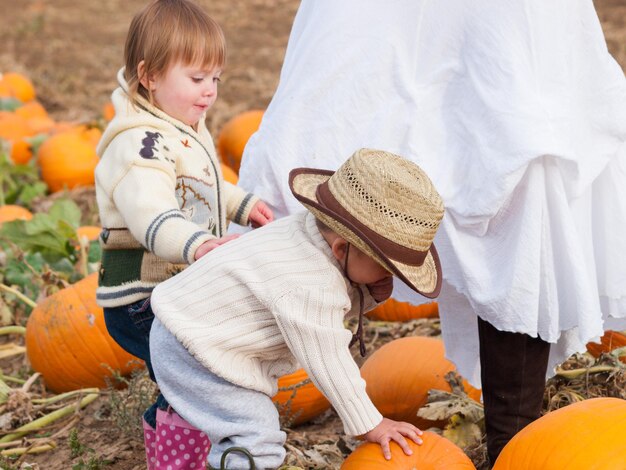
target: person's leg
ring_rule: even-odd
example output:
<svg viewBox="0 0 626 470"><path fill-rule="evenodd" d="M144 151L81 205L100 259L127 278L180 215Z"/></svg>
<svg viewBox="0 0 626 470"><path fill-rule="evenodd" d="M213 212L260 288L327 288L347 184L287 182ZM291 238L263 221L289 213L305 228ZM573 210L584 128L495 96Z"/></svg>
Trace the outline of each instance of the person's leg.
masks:
<svg viewBox="0 0 626 470"><path fill-rule="evenodd" d="M149 346L149 333L154 316L148 298L135 303L123 306L111 308L104 308L104 317L106 326L110 336L126 351L144 361L151 379L155 381L151 362ZM144 433L144 439L148 468L152 469L151 464L154 460L155 456L154 452L156 419L157 408L166 409L168 404L160 393L155 402L145 411L142 422Z"/></svg>
<svg viewBox="0 0 626 470"><path fill-rule="evenodd" d="M283 446L287 435L280 430L278 412L270 397L262 393L232 384L213 374L194 358L182 345L157 319L154 323L151 334L151 343L154 371L162 392L177 413L194 426L206 432L211 442L211 449L209 455L209 464L214 468L220 469L223 454L231 448L243 448L250 452L257 470L278 468L282 464L286 453ZM225 468L232 470L247 470L251 468L249 458L243 453L232 451L225 458Z"/></svg>
<svg viewBox="0 0 626 470"><path fill-rule="evenodd" d="M525 334L506 332L498 330L488 322L478 318L480 348L481 376L487 438L487 446L490 463L494 464L502 449L517 432L540 416L542 406L550 344L540 339Z"/></svg>

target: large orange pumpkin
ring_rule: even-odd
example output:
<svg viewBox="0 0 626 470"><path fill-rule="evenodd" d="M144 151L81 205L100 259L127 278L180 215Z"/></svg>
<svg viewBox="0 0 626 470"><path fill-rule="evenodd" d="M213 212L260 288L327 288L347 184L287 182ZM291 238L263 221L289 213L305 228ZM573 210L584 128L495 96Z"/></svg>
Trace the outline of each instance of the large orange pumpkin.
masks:
<svg viewBox="0 0 626 470"><path fill-rule="evenodd" d="M314 418L330 408L330 403L320 391L310 381L304 385L300 385L309 378L304 369L300 369L295 372L284 376L279 379L278 384L279 389L287 389L279 391L272 399L277 405L282 419L291 425L296 426L306 422Z"/></svg>
<svg viewBox="0 0 626 470"><path fill-rule="evenodd" d="M626 470L626 400L605 397L585 400L569 405L547 414L527 426L511 439L502 451L492 470Z"/></svg>
<svg viewBox="0 0 626 470"><path fill-rule="evenodd" d="M340 470L469 470L475 470L473 463L462 450L450 441L432 432L423 432L423 444L419 445L408 439L407 440L413 452L410 456L406 455L397 443L393 442L389 443L393 457L388 461L384 459L380 445L368 442L355 449L342 465Z"/></svg>
<svg viewBox="0 0 626 470"><path fill-rule="evenodd" d="M419 305L415 305L405 302L400 302L391 298L367 313L369 319L381 321L407 321L424 318L437 318L439 315L438 308L438 304L434 302Z"/></svg>
<svg viewBox="0 0 626 470"><path fill-rule="evenodd" d="M237 173L238 173L244 149L251 135L256 132L261 122L264 112L263 110L252 110L237 115L225 123L220 132L218 137L217 148L221 159L225 163Z"/></svg>
<svg viewBox="0 0 626 470"><path fill-rule="evenodd" d="M29 210L25 208L18 205L4 205L0 207L0 227L3 222L7 222L15 220L28 220L32 219L33 215Z"/></svg>
<svg viewBox="0 0 626 470"><path fill-rule="evenodd" d="M26 346L28 358L34 370L42 374L49 389L56 393L64 392L81 388L107 386L105 378L113 376L110 368L126 376L141 365L138 359L124 351L108 334L104 320L103 310L96 304L95 292L97 285L97 273L93 273L82 280L44 299L33 309L27 323L26 332Z"/></svg>
<svg viewBox="0 0 626 470"><path fill-rule="evenodd" d="M455 370L454 365L445 358L444 344L440 339L416 336L396 339L384 345L373 353L362 365L361 374L367 383L366 388L368 395L382 415L393 420L409 422L422 429L434 426L442 426L446 423L428 421L417 416L417 412L427 401L429 389L451 391L451 387L445 379L447 373ZM467 382L462 381L466 392L472 399L479 401L481 392Z"/></svg>
<svg viewBox="0 0 626 470"><path fill-rule="evenodd" d="M81 127L53 135L42 144L38 152L38 162L40 167L42 179L46 182L52 193L66 188L70 189L79 186L93 186L95 180L94 173L98 160L96 149L97 139L101 136L100 131Z"/></svg>
<svg viewBox="0 0 626 470"><path fill-rule="evenodd" d="M590 342L586 345L588 351L595 357L599 357L602 353L606 353L622 347L626 346L626 334L623 332L608 330L601 338L600 343Z"/></svg>
<svg viewBox="0 0 626 470"><path fill-rule="evenodd" d="M35 98L36 94L34 86L29 78L21 74L13 72L9 72L4 74L0 75L0 87L3 91L0 96L7 96L16 98L23 102L29 101Z"/></svg>
<svg viewBox="0 0 626 470"><path fill-rule="evenodd" d="M236 172L231 168L225 164L221 163L221 168L224 180L231 183L236 185L238 181L238 176Z"/></svg>

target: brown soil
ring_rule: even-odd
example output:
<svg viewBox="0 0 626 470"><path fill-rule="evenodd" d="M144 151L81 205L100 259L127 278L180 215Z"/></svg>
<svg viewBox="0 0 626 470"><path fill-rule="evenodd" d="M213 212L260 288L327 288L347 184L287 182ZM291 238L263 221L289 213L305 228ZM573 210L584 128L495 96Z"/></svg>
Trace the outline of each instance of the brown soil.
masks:
<svg viewBox="0 0 626 470"><path fill-rule="evenodd" d="M0 71L17 71L28 75L34 82L40 100L56 120L90 121L98 117L115 84L115 74L121 64L123 40L131 17L146 2L141 0L109 0L104 2L81 0L0 0ZM209 126L214 136L225 121L241 111L267 106L276 87L290 29L299 1L292 0L198 0L224 28L229 47L228 64L223 77L219 99L209 115ZM108 468L127 470L145 468L141 434L126 435L101 413L109 408L103 397L82 412L76 426L80 442L94 451L71 459L67 432L57 439L58 449L40 455L27 457L11 468L67 469ZM316 424L303 427L290 434L291 446L311 446L328 464L314 468L337 468L341 458L324 455L325 450L343 448L352 444L337 439L344 434L336 417L330 412ZM626 0L595 0L595 4L605 32L609 49L622 67L626 67ZM101 458L101 465L97 466L93 458L91 467L87 463L90 457ZM4 361L0 365L15 368L17 363ZM31 462L35 467L25 467L24 462Z"/></svg>

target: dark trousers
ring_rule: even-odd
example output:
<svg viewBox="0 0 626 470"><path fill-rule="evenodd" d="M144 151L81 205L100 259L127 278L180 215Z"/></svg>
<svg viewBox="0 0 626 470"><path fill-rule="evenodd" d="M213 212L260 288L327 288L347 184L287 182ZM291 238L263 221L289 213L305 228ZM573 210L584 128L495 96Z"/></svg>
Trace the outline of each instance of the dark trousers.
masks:
<svg viewBox="0 0 626 470"><path fill-rule="evenodd" d="M481 369L481 376L487 438L487 447L490 464L494 464L502 449L514 435L524 427L539 417L542 407L550 344L540 339L524 334L499 331L489 323L479 318L478 323Z"/></svg>
<svg viewBox="0 0 626 470"><path fill-rule="evenodd" d="M149 299L144 299L138 302L120 307L104 308L105 323L110 336L127 352L143 360L146 364L151 379L156 382L151 362L149 346L149 338L150 330L154 317L150 304ZM157 408L164 410L169 406L163 395L159 394L155 402L144 412L144 418L148 424L154 428L156 427L156 416Z"/></svg>

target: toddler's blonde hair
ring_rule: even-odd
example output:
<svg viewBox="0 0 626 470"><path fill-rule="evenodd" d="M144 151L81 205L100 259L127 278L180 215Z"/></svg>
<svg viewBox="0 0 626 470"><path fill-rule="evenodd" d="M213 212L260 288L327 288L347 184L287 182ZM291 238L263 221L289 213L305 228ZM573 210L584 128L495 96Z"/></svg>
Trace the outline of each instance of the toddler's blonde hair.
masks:
<svg viewBox="0 0 626 470"><path fill-rule="evenodd" d="M169 67L179 61L185 65L199 64L210 69L224 66L226 59L226 44L222 29L211 17L196 4L189 0L154 0L135 15L129 28L124 51L125 67L124 75L128 84L130 98L134 103L138 94L153 103L151 92L140 83L141 78L138 74L138 66L143 59L144 62L143 74L147 77L158 77L166 73Z"/></svg>

